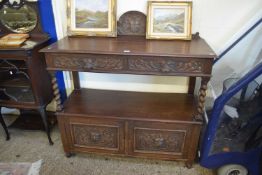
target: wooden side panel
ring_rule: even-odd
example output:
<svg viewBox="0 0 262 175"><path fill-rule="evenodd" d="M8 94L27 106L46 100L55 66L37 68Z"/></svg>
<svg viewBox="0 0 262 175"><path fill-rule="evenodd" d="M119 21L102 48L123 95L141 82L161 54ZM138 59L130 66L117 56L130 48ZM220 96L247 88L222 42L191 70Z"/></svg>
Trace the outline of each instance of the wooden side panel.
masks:
<svg viewBox="0 0 262 175"><path fill-rule="evenodd" d="M44 57L44 54L38 52L40 48L41 48L48 44L46 42L43 46L41 45L34 49L33 53L33 56L28 58L27 62L26 62L28 67L29 75L32 82L32 86L36 100L37 104L40 106L47 105L51 101L53 97L51 81L51 78L46 69L46 65Z"/></svg>
<svg viewBox="0 0 262 175"><path fill-rule="evenodd" d="M69 134L70 136L70 131L68 125L68 117L59 115L57 117L59 129L61 136L61 138L65 154L66 153L70 153L72 152L72 148L70 144L70 139Z"/></svg>

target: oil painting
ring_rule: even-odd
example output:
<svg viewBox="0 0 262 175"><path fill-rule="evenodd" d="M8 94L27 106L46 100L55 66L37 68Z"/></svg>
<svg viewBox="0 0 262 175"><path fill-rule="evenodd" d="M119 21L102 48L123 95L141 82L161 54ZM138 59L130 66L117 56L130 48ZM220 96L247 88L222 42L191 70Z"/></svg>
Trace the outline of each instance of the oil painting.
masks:
<svg viewBox="0 0 262 175"><path fill-rule="evenodd" d="M153 31L157 33L184 33L185 13L186 12L182 9L165 9L157 8L153 10L155 11L154 12L153 27Z"/></svg>
<svg viewBox="0 0 262 175"><path fill-rule="evenodd" d="M191 2L157 2L151 1L148 5L148 9L147 38L150 39L184 39L186 40L191 39Z"/></svg>
<svg viewBox="0 0 262 175"><path fill-rule="evenodd" d="M115 7L115 0L68 0L70 1L69 6L69 14L70 14L69 18L70 24L69 29L70 35L78 35L99 36L115 36L116 34L116 23L115 18L116 20L115 14L116 16Z"/></svg>
<svg viewBox="0 0 262 175"><path fill-rule="evenodd" d="M79 28L108 28L108 11L109 7L108 0L76 0L76 27Z"/></svg>

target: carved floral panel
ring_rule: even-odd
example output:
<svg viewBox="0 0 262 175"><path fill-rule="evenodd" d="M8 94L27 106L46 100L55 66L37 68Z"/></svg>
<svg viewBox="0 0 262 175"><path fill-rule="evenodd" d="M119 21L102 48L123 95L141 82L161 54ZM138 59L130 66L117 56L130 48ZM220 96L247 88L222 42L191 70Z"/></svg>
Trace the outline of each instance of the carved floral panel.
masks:
<svg viewBox="0 0 262 175"><path fill-rule="evenodd" d="M82 146L93 147L98 147L114 149L118 149L119 141L118 135L119 135L118 127L103 126L83 125L72 125L74 137L74 144Z"/></svg>
<svg viewBox="0 0 262 175"><path fill-rule="evenodd" d="M163 130L146 129L135 128L135 150L142 151L150 151L165 152L182 153L183 151L184 144L186 133L186 131Z"/></svg>
<svg viewBox="0 0 262 175"><path fill-rule="evenodd" d="M161 59L143 58L132 58L128 60L128 65L129 69L133 71L152 72L180 73L186 72L193 73L202 73L204 70L204 65L202 61L194 60L188 61L184 61L172 59Z"/></svg>
<svg viewBox="0 0 262 175"><path fill-rule="evenodd" d="M70 56L68 55L56 55L53 63L55 67L62 68L82 69L91 70L99 70L103 71L112 70L122 70L124 67L123 59L119 58L111 58L107 56L103 56L99 55L100 56L89 55L91 56L75 55Z"/></svg>

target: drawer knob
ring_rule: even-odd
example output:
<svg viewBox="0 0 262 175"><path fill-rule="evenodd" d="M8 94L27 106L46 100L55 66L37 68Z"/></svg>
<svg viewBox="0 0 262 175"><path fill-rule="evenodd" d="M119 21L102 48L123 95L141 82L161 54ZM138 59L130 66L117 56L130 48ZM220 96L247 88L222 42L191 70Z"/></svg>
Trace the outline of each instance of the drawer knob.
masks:
<svg viewBox="0 0 262 175"><path fill-rule="evenodd" d="M96 142L100 141L101 139L101 134L100 133L96 133L92 132L91 131L90 136L91 141Z"/></svg>
<svg viewBox="0 0 262 175"><path fill-rule="evenodd" d="M165 147L165 139L163 138L155 138L154 141L155 146L161 148Z"/></svg>

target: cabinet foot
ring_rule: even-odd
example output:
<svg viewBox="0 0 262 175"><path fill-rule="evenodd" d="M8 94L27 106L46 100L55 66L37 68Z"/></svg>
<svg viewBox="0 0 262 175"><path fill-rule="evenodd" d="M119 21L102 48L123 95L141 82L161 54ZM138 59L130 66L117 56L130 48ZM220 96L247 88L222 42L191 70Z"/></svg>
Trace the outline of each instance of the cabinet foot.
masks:
<svg viewBox="0 0 262 175"><path fill-rule="evenodd" d="M9 131L8 133L7 131L6 137L6 141L9 141L10 139Z"/></svg>
<svg viewBox="0 0 262 175"><path fill-rule="evenodd" d="M64 154L67 156L65 157L69 158L75 155L74 153L69 152Z"/></svg>
<svg viewBox="0 0 262 175"><path fill-rule="evenodd" d="M191 169L193 165L193 162L191 161L186 161L185 164L186 168Z"/></svg>

